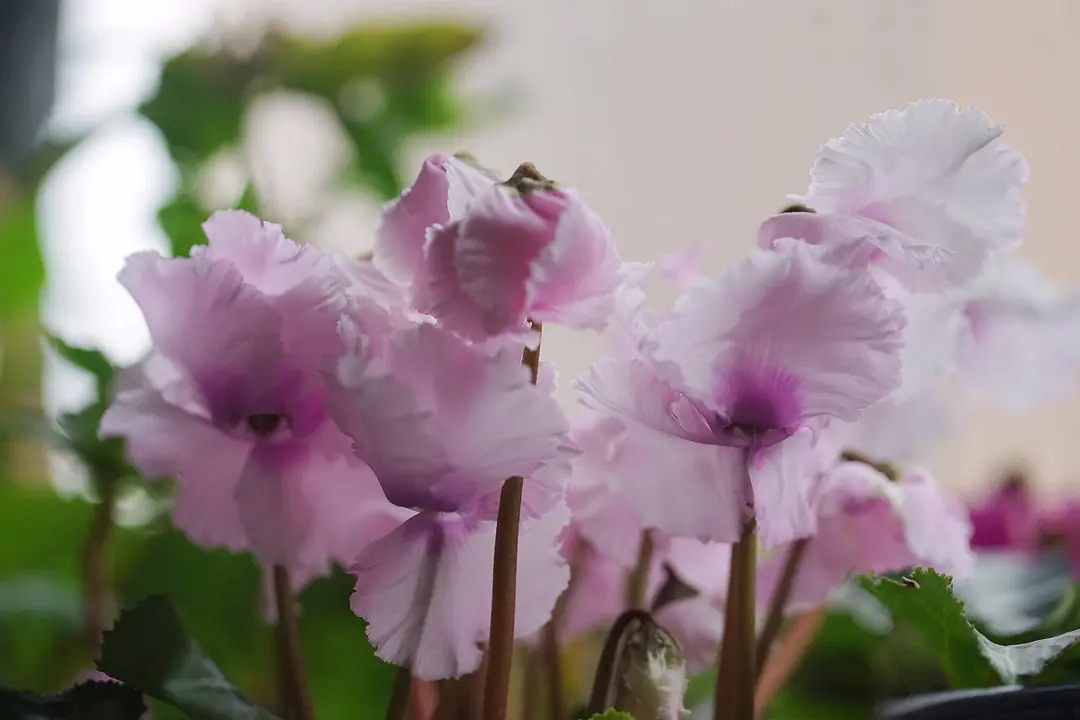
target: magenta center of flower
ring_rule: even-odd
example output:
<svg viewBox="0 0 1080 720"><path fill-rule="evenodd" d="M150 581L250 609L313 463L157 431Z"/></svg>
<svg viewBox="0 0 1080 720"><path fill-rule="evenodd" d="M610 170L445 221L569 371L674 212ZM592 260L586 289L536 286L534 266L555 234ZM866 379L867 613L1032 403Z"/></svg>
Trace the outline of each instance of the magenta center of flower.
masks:
<svg viewBox="0 0 1080 720"><path fill-rule="evenodd" d="M795 433L802 421L802 403L799 393L799 379L795 375L754 362L741 362L722 373L717 398L717 406L720 411L713 428L718 444L739 447L763 447L772 445Z"/></svg>
<svg viewBox="0 0 1080 720"><path fill-rule="evenodd" d="M288 416L280 413L259 413L250 415L245 418L245 423L248 430L255 436L259 438L268 438L288 429L290 421Z"/></svg>

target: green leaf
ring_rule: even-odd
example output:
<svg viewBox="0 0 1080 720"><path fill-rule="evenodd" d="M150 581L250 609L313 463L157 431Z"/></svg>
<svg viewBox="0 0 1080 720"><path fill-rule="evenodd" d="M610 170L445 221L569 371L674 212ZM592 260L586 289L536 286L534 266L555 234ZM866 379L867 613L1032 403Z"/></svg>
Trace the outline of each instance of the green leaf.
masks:
<svg viewBox="0 0 1080 720"><path fill-rule="evenodd" d="M95 349L73 346L53 334L46 333L46 337L50 345L62 358L92 375L95 379L97 384L97 397L100 402L108 400L110 392L110 387L117 369L104 353Z"/></svg>
<svg viewBox="0 0 1080 720"><path fill-rule="evenodd" d="M31 198L24 198L0 210L0 254L4 259L4 277L0 287L0 316L10 316L36 311L40 292L45 280L45 267L39 247L35 205Z"/></svg>
<svg viewBox="0 0 1080 720"><path fill-rule="evenodd" d="M126 459L123 441L119 438L103 438L98 435L101 419L107 407L107 403L99 401L91 404L77 412L64 414L59 417L58 422L68 447L86 466L92 480L100 493L104 484L111 484L136 474Z"/></svg>
<svg viewBox="0 0 1080 720"><path fill-rule="evenodd" d="M140 107L140 112L159 128L173 158L180 164L193 164L204 161L222 147L234 143L240 135L245 99L254 77L254 69L245 61L235 59L228 54L212 55L191 51L166 61L157 93Z"/></svg>
<svg viewBox="0 0 1080 720"><path fill-rule="evenodd" d="M0 718L22 718L38 720L140 720L146 708L142 695L136 689L113 682L92 681L79 684L61 693L53 695L43 695L0 688Z"/></svg>
<svg viewBox="0 0 1080 720"><path fill-rule="evenodd" d="M238 691L187 634L171 604L162 596L153 596L122 613L113 629L105 634L97 667L110 676L177 707L194 720L273 720L275 716L253 704Z"/></svg>
<svg viewBox="0 0 1080 720"><path fill-rule="evenodd" d="M910 622L937 656L954 688L982 688L1000 685L1003 681L984 653L978 634L965 615L963 603L952 592L950 579L931 570L919 569L900 582L882 578L860 578L860 585L888 608L896 619Z"/></svg>
<svg viewBox="0 0 1080 720"><path fill-rule="evenodd" d="M593 715L589 720L635 720L629 713L617 710L609 709L602 713Z"/></svg>
<svg viewBox="0 0 1080 720"><path fill-rule="evenodd" d="M479 29L448 21L430 21L360 26L329 42L299 37L280 37L266 49L275 67L275 73L285 85L337 101L342 90L349 82L359 79L379 78L399 83L415 83L417 79L439 74L481 42L484 33Z"/></svg>
<svg viewBox="0 0 1080 720"><path fill-rule="evenodd" d="M918 569L898 582L894 580L862 578L860 584L887 607L894 616L910 623L936 655L954 688L981 688L1013 683L1023 676L1038 676L1052 660L1080 640L1080 630L1021 644L1003 645L993 642L977 631L965 616L963 603L952 592L950 579L931 570Z"/></svg>
<svg viewBox="0 0 1080 720"><path fill-rule="evenodd" d="M158 222L170 241L170 252L173 257L188 257L193 246L206 244L207 240L201 226L209 214L189 194L181 193L172 198L158 210Z"/></svg>

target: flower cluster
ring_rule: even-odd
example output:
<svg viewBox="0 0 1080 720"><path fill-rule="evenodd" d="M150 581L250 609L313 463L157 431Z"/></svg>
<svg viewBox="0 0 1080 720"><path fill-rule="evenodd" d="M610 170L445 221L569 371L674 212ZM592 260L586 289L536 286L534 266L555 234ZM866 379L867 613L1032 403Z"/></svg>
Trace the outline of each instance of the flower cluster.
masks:
<svg viewBox="0 0 1080 720"><path fill-rule="evenodd" d="M682 293L668 309L649 306L643 287L653 264L621 262L607 228L579 194L548 179L526 162L504 181L464 156L430 156L411 187L384 209L371 262L333 256L288 240L280 228L239 211L217 212L203 225L209 242L184 259L135 254L119 276L147 317L154 349L124 376L102 426L103 434L126 437L129 456L146 476L179 478L172 519L197 543L251 552L265 568L288 572L296 589L339 562L357 577L351 608L364 619L379 656L426 680L463 676L478 669L490 631L494 558L507 479L522 479L514 612L516 637L532 643L548 622L563 641L610 621L628 607L650 608L681 645L692 669L711 663L723 633L733 543L761 545L757 602L764 609L783 586L787 612L822 605L852 574L901 570L922 563L959 576L971 568L968 515L912 459L927 441L942 376L958 372L972 387L1017 407L1040 402L1074 379L1080 360L1080 304L1052 293L1011 255L1024 234L1026 164L982 111L932 99L876 116L824 145L812 167L810 186L791 208L762 222L755 249L721 275L699 272L703 247L659 261L660 275ZM581 405L568 413L554 400L554 368L538 359L544 324L609 332L610 350L573 383Z"/></svg>

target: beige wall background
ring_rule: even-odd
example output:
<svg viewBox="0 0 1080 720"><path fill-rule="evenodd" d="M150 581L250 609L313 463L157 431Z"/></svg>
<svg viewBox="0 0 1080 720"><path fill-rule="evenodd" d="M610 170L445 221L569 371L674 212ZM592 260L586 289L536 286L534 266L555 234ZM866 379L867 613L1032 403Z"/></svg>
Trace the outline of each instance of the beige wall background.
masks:
<svg viewBox="0 0 1080 720"><path fill-rule="evenodd" d="M198 1L217 31L249 28L270 15L310 32L332 32L350 18L434 13L479 21L490 30L490 44L463 73L466 92L482 95L512 87L517 105L506 118L478 126L468 134L416 149L417 162L430 149L470 149L489 165L508 170L527 158L549 175L579 188L610 224L626 259L648 259L707 240L706 269L718 271L751 247L758 222L784 202L784 193L804 190L809 166L820 143L870 114L926 96L945 96L982 107L1008 127L1008 138L1030 159L1030 232L1022 251L1060 285L1080 288L1080 251L1073 227L1080 196L1080 90L1076 80L1080 59L1080 2L1073 0L740 0L270 0ZM985 485L1005 465L1025 463L1048 491L1080 490L1080 396L1074 393L1033 415L1014 417L983 408L966 412L928 460L946 484L969 490ZM545 356L558 361L565 380L580 372L602 347L598 337L545 333ZM361 211L362 229L346 223L344 245L369 244L374 207ZM106 284L119 266L119 256L101 275Z"/></svg>

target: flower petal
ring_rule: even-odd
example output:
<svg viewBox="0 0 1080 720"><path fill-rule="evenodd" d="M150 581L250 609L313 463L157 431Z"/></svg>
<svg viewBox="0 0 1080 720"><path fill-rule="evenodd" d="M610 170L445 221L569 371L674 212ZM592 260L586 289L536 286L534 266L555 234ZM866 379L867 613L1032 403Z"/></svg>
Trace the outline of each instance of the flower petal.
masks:
<svg viewBox="0 0 1080 720"><path fill-rule="evenodd" d="M390 278L404 285L411 283L420 275L424 261L424 250L427 229L434 225L445 225L449 220L463 217L471 199L494 183L491 177L450 155L437 154L426 158L414 183L397 198L384 207L376 233L374 256L375 265Z"/></svg>
<svg viewBox="0 0 1080 720"><path fill-rule="evenodd" d="M477 645L487 639L495 523L422 512L388 535L368 545L352 569L358 580L351 602L354 612L368 620L368 635L381 659L411 668L413 676L427 681L460 676L476 670L483 655ZM569 581L569 569L557 551L555 541L570 516L564 507L523 524L520 546L515 630L519 636L532 635L548 620L556 599Z"/></svg>
<svg viewBox="0 0 1080 720"><path fill-rule="evenodd" d="M698 284L677 302L670 317L659 325L645 346L665 380L711 402L716 399L717 383L725 372L747 362L783 378L793 378L802 414L805 419L825 414L853 421L861 410L881 400L900 385L900 353L904 320L900 304L886 298L877 284L865 273L848 271L822 262L817 250L802 243L794 243L783 253L756 251L719 278Z"/></svg>
<svg viewBox="0 0 1080 720"><path fill-rule="evenodd" d="M283 354L280 317L261 293L245 283L239 271L230 264L203 257L188 259L166 259L153 252L142 252L129 257L119 278L140 306L146 319L156 351L182 366L195 381L212 405L229 407L257 402L269 389L277 386L277 373Z"/></svg>
<svg viewBox="0 0 1080 720"><path fill-rule="evenodd" d="M793 436L775 445L754 451L747 466L753 491L754 514L757 520L760 541L768 549L814 534L817 528L816 518L810 500L812 485L824 463L815 445L813 430L805 427Z"/></svg>
<svg viewBox="0 0 1080 720"><path fill-rule="evenodd" d="M573 194L572 199L560 216L552 242L546 246L531 265L526 287L526 303L531 317L538 320L557 322L574 328L600 330L604 328L615 307L615 292L621 281L621 264L610 234L596 213Z"/></svg>

